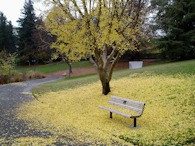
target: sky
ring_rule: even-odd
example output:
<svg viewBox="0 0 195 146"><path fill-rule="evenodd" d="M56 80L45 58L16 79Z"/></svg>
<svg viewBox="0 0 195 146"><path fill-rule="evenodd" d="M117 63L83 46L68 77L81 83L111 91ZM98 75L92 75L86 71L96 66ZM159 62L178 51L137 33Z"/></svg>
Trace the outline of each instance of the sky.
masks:
<svg viewBox="0 0 195 146"><path fill-rule="evenodd" d="M11 21L13 26L18 26L18 23L16 21L20 18L22 18L22 16L21 12L23 8L25 0L0 0L0 11L3 12L4 16L6 17L8 21ZM40 14L41 4L39 3L34 3L34 8L37 16L38 15Z"/></svg>

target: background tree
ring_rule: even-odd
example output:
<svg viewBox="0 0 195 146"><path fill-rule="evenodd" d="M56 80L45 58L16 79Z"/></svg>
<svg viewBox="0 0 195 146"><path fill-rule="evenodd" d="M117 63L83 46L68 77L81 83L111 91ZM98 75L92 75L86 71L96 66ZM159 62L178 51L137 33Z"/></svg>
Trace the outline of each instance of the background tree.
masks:
<svg viewBox="0 0 195 146"><path fill-rule="evenodd" d="M132 49L136 49L136 47L139 43L138 38L142 36L141 32L141 28L145 17L147 0L97 0L78 0L80 1L72 0L49 0L53 5L53 7L47 18L46 25L48 29L52 34L57 36L57 40L52 45L52 47L57 49L59 52L64 53L69 57L69 60L79 60L88 56L95 66L102 84L102 93L106 95L110 92L110 87L109 83L112 77L113 70L116 64L120 58L127 50Z"/></svg>
<svg viewBox="0 0 195 146"><path fill-rule="evenodd" d="M7 19L1 11L0 14L0 53L3 49L4 50L7 52L12 53L16 51L15 38L14 34L13 33L13 27L10 21L8 23Z"/></svg>
<svg viewBox="0 0 195 146"><path fill-rule="evenodd" d="M154 27L153 27L156 32L156 38L157 36L156 43L156 47L160 48L164 57L169 59L180 60L195 58L195 1L193 0L151 0L152 7L154 8L154 12L156 12Z"/></svg>
<svg viewBox="0 0 195 146"><path fill-rule="evenodd" d="M36 29L33 34L32 36L33 40L35 43L36 48L37 48L35 52L35 55L34 55L39 63L49 63L51 60L51 56L54 51L53 49L52 51L50 47L51 45L54 41L55 40L55 36L53 36L49 33L46 31L44 22L43 21L41 17L39 18L37 18L36 25Z"/></svg>
<svg viewBox="0 0 195 146"><path fill-rule="evenodd" d="M30 65L35 59L35 55L37 47L36 48L35 41L33 39L33 34L36 30L36 18L34 10L32 1L30 0L26 1L25 0L24 8L22 13L24 17L19 19L18 21L20 26L19 31L19 52L20 58L22 63L26 63L28 61Z"/></svg>

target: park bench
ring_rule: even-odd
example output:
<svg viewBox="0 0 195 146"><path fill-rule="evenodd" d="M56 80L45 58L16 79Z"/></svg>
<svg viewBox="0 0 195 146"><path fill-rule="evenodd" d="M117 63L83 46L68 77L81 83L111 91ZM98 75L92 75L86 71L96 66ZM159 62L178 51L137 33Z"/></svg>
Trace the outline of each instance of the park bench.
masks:
<svg viewBox="0 0 195 146"><path fill-rule="evenodd" d="M133 118L134 119L134 123L133 127L136 127L136 118L140 117L143 113L144 108L145 104L145 103L133 100L122 98L115 96L111 96L109 102L109 104L116 105L114 106L119 106L119 107L131 110L135 112L135 114L131 115L121 112L118 110L114 109L101 106L99 106L99 108L109 111L110 111L110 118L112 118L112 113L118 114L125 117L129 118Z"/></svg>

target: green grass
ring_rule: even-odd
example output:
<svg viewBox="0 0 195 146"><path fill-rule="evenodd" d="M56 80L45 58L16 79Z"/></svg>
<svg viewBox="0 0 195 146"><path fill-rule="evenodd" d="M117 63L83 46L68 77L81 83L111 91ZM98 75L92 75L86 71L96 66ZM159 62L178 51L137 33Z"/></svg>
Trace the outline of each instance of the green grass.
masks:
<svg viewBox="0 0 195 146"><path fill-rule="evenodd" d="M16 70L23 73L29 71L36 71L40 72L44 74L46 74L54 72L66 70L68 69L68 65L67 64L63 62L58 62L60 63L53 63L45 65L25 66L18 66L17 65ZM77 62L72 64L73 69L74 68L83 67L88 67L93 65L88 61L80 61L82 62Z"/></svg>
<svg viewBox="0 0 195 146"><path fill-rule="evenodd" d="M183 74L190 75L195 74L195 60L191 60L189 61L185 61L168 63L155 65L152 65L144 67L141 69L130 70L128 69L114 71L113 75L113 79L119 79L123 77L129 76L131 74L148 73L170 75L179 74ZM42 85L33 89L33 94L41 94L46 92L55 91L66 90L64 89L74 88L87 84L89 84L95 82L99 80L97 74L93 75L88 75L77 77L73 77L69 79L68 78L66 79L55 82Z"/></svg>
<svg viewBox="0 0 195 146"><path fill-rule="evenodd" d="M115 72L113 78L117 79L122 77L127 76L130 74L138 73L142 73L147 72L160 75L161 74L168 75L172 75L180 73L181 74L188 74L190 75L195 74L195 60L190 60L188 61L172 62L168 63L158 64L146 66L140 69L130 70L126 70Z"/></svg>

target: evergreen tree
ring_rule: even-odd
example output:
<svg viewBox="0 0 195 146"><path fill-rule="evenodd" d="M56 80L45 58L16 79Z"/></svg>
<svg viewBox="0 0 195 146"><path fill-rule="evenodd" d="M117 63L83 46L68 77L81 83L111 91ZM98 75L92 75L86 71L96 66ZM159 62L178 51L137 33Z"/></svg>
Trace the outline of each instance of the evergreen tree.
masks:
<svg viewBox="0 0 195 146"><path fill-rule="evenodd" d="M16 51L15 40L15 38L13 34L13 27L10 21L8 22L6 17L5 17L3 13L0 12L0 51L5 50L7 52L12 53Z"/></svg>
<svg viewBox="0 0 195 146"><path fill-rule="evenodd" d="M16 43L15 39L16 41L16 36L14 36L13 31L13 26L11 22L12 21L9 21L6 29L7 37L6 39L7 41L6 45L7 43L7 49L8 47L7 51L11 53L16 52Z"/></svg>
<svg viewBox="0 0 195 146"><path fill-rule="evenodd" d="M153 7L157 13L155 20L154 30L158 32L160 32L157 39L156 43L159 48L161 48L163 56L170 59L181 60L190 59L195 58L195 1L193 0L151 0L151 3Z"/></svg>
<svg viewBox="0 0 195 146"><path fill-rule="evenodd" d="M35 53L37 49L35 42L33 38L33 34L36 30L36 18L33 6L33 2L30 0L26 0L24 5L24 9L22 13L24 17L19 19L18 21L20 26L19 31L19 48L20 58L21 62L25 64L27 62L29 62L29 64L33 63L36 59L35 57Z"/></svg>

